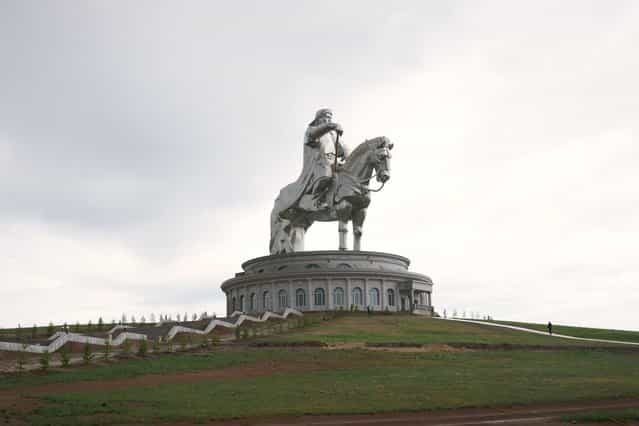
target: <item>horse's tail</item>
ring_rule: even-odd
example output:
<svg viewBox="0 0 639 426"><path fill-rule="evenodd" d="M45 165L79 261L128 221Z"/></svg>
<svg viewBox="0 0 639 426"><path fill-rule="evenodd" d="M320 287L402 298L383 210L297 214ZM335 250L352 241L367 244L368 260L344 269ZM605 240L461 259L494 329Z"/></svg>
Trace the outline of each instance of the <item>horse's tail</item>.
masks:
<svg viewBox="0 0 639 426"><path fill-rule="evenodd" d="M279 196L275 201L271 214L270 221L270 228L271 234L269 246L269 251L271 255L292 252L293 249L289 234L289 221L280 217L280 209L278 208Z"/></svg>

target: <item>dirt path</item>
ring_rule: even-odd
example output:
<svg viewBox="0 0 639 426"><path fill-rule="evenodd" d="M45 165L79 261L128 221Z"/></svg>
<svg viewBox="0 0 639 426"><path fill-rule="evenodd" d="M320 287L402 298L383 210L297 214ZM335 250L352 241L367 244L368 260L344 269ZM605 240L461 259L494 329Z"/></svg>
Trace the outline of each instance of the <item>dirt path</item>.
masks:
<svg viewBox="0 0 639 426"><path fill-rule="evenodd" d="M537 424L565 426L570 423L563 423L558 420L562 415L592 410L607 409L639 408L639 399L623 399L619 400L581 401L569 403L536 405L500 408L466 409L459 409L423 412L364 415L343 415L287 417L264 419L244 419L229 421L205 423L212 426L226 425L239 426L292 426L296 425L325 426L350 425L357 426L407 426L416 425L425 426L522 425ZM185 426L190 423L172 423L163 426ZM599 425L619 423L596 423Z"/></svg>

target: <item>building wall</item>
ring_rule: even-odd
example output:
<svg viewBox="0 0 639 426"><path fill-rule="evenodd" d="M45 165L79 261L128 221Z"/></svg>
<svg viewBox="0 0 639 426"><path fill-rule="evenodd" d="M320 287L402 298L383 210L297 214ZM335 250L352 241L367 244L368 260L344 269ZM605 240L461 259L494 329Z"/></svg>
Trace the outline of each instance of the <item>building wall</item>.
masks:
<svg viewBox="0 0 639 426"><path fill-rule="evenodd" d="M349 310L351 305L356 305L359 311L366 310L369 305L372 311L386 311L395 312L401 310L399 282L394 280L371 278L311 278L307 279L278 280L269 282L238 284L227 291L227 312L231 313L235 310L258 314L269 310L280 312L289 307L306 312L344 309ZM324 303L320 305L315 303L315 293L316 289L322 289L324 293ZM343 289L343 301L341 305L336 304L335 293L338 288ZM304 293L305 304L301 306L297 304L297 291L301 289ZM264 305L264 292L269 292L271 309ZM357 288L361 293L361 300L357 303L353 296ZM394 295L393 305L389 304L388 290L392 290ZM374 288L377 292L378 296L377 304L370 293ZM286 295L283 306L280 302L280 291L284 291ZM255 304L251 307L251 294L254 294ZM243 297L243 306L239 306ZM430 297L423 299L430 302ZM235 297L235 306L232 305Z"/></svg>

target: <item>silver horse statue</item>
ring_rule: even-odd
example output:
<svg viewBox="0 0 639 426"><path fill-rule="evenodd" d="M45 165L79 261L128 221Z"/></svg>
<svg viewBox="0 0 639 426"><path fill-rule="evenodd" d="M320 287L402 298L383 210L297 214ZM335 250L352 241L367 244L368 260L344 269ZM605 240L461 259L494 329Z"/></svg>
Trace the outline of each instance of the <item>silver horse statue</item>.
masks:
<svg viewBox="0 0 639 426"><path fill-rule="evenodd" d="M390 162L393 145L387 137L382 136L367 140L359 145L345 160L344 164L336 167L326 194L327 206L320 209L311 208L309 203L301 202L303 197L309 197L301 193L292 203L286 195L287 187L283 188L275 201L271 216L271 228L270 251L271 255L300 251L304 250L304 236L309 227L316 221L328 222L339 221L339 250L347 250L348 221L352 222L354 238L353 249L357 251L361 249L362 228L371 199L370 192L378 192L390 178ZM368 186L373 177L383 185L377 189L372 189Z"/></svg>

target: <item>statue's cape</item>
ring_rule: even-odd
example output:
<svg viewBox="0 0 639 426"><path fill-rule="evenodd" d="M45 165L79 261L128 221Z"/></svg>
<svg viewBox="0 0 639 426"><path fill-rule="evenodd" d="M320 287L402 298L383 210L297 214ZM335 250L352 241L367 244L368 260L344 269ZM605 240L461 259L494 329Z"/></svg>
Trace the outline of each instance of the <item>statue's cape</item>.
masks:
<svg viewBox="0 0 639 426"><path fill-rule="evenodd" d="M304 194L309 194L313 192L313 188L319 180L332 177L332 165L331 158L334 158L335 146L334 133L330 131L309 145L307 135L304 139L304 149L303 168L301 173L297 180L281 189L279 194L275 201L274 213L276 213L283 218L287 219L287 211L294 210L299 208L303 210L312 210L313 208L310 195L303 200ZM302 200L302 206L299 205Z"/></svg>

